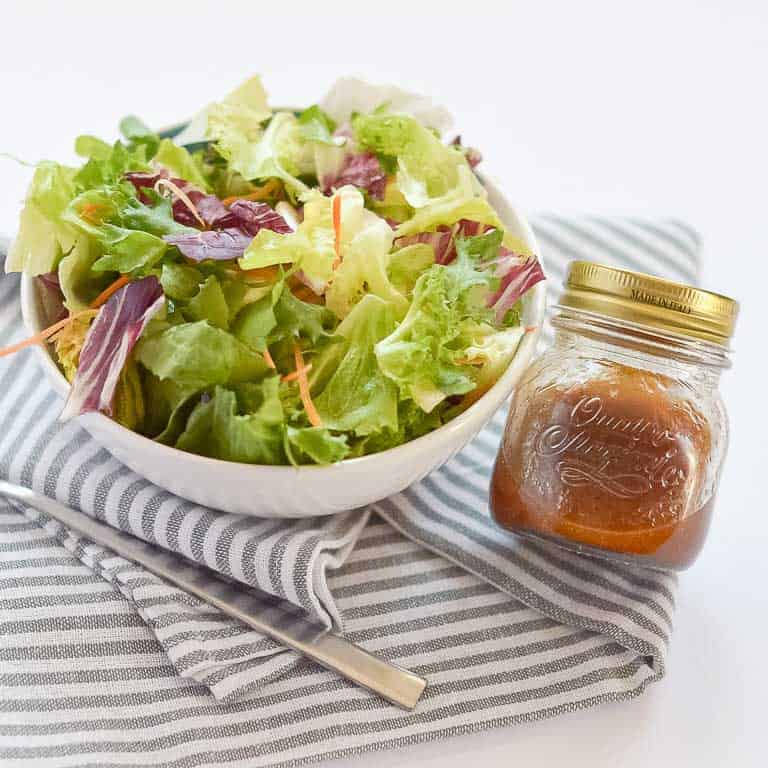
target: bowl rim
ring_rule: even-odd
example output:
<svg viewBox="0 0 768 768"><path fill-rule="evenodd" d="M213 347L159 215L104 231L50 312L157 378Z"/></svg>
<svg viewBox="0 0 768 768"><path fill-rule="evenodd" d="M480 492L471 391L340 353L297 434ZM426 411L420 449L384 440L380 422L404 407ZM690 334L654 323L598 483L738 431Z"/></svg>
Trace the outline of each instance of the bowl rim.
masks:
<svg viewBox="0 0 768 768"><path fill-rule="evenodd" d="M398 454L404 458L413 453L419 453L431 443L438 442L450 432L460 431L464 428L471 429L474 421L488 421L508 397L534 355L545 317L547 277L534 286L527 294L535 325L532 331L524 333L508 366L492 386L464 411L436 429L404 443L376 453L345 459L331 464L279 465L245 463L203 456L163 444L121 425L102 413L81 414L79 423L87 429L83 419L99 422L101 432L126 433L137 440L137 448L149 444L153 450L171 456L179 455L201 467L215 465L285 474L314 473L324 470L352 467L358 469ZM493 195L505 210L499 214L502 221L513 220L518 234L544 266L536 238L527 220L503 192L497 180L486 173L478 174L488 192ZM52 357L48 345L36 345L34 349L52 387L59 395L67 397L71 386ZM22 273L20 291L22 314L25 325L31 333L37 333L42 329L32 321L37 314L37 289L31 277Z"/></svg>

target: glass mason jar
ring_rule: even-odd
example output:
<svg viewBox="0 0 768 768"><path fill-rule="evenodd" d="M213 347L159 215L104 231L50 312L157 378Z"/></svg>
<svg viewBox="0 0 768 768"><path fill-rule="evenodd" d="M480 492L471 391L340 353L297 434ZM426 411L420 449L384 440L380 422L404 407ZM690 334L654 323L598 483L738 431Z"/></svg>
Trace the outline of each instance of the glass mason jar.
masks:
<svg viewBox="0 0 768 768"><path fill-rule="evenodd" d="M551 320L556 332L553 345L529 368L515 391L492 479L490 498L493 517L502 526L522 536L543 539L582 553L662 569L682 570L691 564L701 549L708 530L728 440L727 416L717 387L721 371L730 366L727 343L733 331L738 305L729 298L665 280L587 262L571 263L564 292Z"/></svg>

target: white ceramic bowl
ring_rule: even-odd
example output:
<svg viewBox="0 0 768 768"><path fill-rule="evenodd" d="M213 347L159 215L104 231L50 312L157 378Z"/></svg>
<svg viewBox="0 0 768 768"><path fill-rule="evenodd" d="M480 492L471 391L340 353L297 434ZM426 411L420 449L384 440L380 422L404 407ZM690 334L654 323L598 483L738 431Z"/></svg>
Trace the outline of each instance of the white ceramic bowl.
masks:
<svg viewBox="0 0 768 768"><path fill-rule="evenodd" d="M538 329L524 335L513 360L506 371L491 389L467 410L439 429L403 445L377 454L342 461L334 465L301 467L253 465L206 458L165 446L124 428L104 415L92 413L79 417L80 424L119 460L155 484L191 501L227 512L265 517L302 517L331 514L363 506L401 491L444 463L467 444L485 425L510 394L534 353L545 310L545 284L542 280L524 297L523 322ZM525 220L507 201L494 182L484 179L490 200L509 231L520 238L540 256L532 231ZM34 280L23 275L21 285L21 300L24 319L30 332L35 334L45 326ZM56 392L66 398L70 386L46 349L37 347L42 366Z"/></svg>

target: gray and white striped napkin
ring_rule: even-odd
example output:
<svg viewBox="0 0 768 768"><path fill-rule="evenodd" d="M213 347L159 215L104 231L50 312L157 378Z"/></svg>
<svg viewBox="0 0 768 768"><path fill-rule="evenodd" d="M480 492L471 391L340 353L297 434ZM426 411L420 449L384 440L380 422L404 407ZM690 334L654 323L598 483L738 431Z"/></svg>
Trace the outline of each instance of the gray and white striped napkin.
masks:
<svg viewBox="0 0 768 768"><path fill-rule="evenodd" d="M602 702L632 697L663 675L674 607L675 577L587 560L540 544L522 543L494 527L485 502L488 475L503 424L502 413L459 455L420 484L369 509L302 521L266 521L223 514L176 498L130 472L74 424L59 425L56 418L60 404L40 376L31 352L0 361L0 477L25 484L156 544L291 601L368 649L427 676L430 686L415 713L403 713L296 656L124 560L69 533L40 513L0 500L0 761L5 765L66 766L109 765L216 766L248 760L249 765L290 765L545 717ZM540 217L535 222L554 299L568 259L589 258L695 283L699 238L680 222ZM0 345L23 335L18 310L16 277L0 277Z"/></svg>

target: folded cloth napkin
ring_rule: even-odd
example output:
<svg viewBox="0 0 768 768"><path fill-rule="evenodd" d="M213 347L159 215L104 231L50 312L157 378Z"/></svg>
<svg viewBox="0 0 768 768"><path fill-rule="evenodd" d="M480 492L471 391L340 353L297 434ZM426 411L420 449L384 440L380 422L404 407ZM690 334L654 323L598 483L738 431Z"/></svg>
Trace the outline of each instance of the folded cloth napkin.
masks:
<svg viewBox="0 0 768 768"><path fill-rule="evenodd" d="M33 488L165 548L290 601L367 648L424 674L431 684L415 713L403 713L298 657L130 563L70 533L39 511L0 501L0 757L7 765L219 765L248 758L250 765L291 764L544 717L601 702L634 696L663 675L674 606L674 576L602 563L509 536L496 528L487 514L487 480L504 421L501 412L468 448L424 481L370 509L299 521L268 521L224 514L176 498L127 470L74 423L57 422L60 403L39 374L33 353L23 352L0 363L0 476ZM547 216L534 221L554 299L568 259L588 258L695 283L698 266L698 236L676 221L569 219ZM0 344L22 336L15 276L0 278Z"/></svg>

